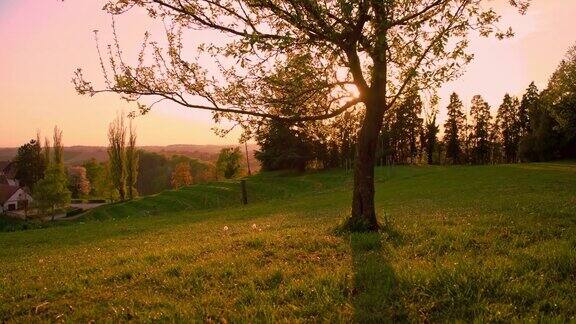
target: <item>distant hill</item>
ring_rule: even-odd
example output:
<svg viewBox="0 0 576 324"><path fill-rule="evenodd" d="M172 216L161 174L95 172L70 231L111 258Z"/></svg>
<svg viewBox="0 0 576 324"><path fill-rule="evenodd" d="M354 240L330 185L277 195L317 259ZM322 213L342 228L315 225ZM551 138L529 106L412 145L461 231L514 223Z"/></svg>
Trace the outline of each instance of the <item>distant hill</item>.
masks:
<svg viewBox="0 0 576 324"><path fill-rule="evenodd" d="M176 144L178 145L158 146L145 146L139 147L143 150L169 156L176 155L182 155L208 162L215 162L221 149L229 147L234 147L238 145L202 145ZM106 147L100 146L72 146L64 148L64 162L68 165L77 165L89 159L94 158L99 161L105 161L108 159ZM11 160L16 156L17 148L0 148L0 161L7 161ZM259 169L259 164L254 157L254 152L258 149L258 145L248 145L251 166L255 169Z"/></svg>

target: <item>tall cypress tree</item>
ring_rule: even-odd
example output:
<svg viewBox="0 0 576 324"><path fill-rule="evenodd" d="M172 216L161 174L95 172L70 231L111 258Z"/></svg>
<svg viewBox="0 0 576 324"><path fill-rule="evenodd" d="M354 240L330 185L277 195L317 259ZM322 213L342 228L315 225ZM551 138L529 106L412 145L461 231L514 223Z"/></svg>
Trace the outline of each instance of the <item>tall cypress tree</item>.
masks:
<svg viewBox="0 0 576 324"><path fill-rule="evenodd" d="M53 139L53 164L58 165L62 165L64 164L63 159L63 147L62 138L63 134L62 130L57 127L59 126L55 126L54 128Z"/></svg>
<svg viewBox="0 0 576 324"><path fill-rule="evenodd" d="M462 163L462 142L465 124L465 115L463 111L463 104L459 97L455 92L450 97L450 102L447 108L448 117L444 125L444 142L446 146L446 158L453 164Z"/></svg>
<svg viewBox="0 0 576 324"><path fill-rule="evenodd" d="M125 200L127 196L126 191L126 145L125 141L126 137L126 129L123 115L119 115L109 126L109 135L108 133L109 144L108 151L110 172L114 186L118 193L120 200Z"/></svg>

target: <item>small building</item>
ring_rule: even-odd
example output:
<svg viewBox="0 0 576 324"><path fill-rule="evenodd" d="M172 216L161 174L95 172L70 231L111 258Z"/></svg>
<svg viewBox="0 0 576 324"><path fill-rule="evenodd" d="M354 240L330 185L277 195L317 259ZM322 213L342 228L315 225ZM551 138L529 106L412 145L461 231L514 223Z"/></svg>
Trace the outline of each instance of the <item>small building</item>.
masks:
<svg viewBox="0 0 576 324"><path fill-rule="evenodd" d="M17 186L8 185L4 184L0 184L0 213L4 213L12 211L22 210L27 208L33 200L29 192L24 188Z"/></svg>

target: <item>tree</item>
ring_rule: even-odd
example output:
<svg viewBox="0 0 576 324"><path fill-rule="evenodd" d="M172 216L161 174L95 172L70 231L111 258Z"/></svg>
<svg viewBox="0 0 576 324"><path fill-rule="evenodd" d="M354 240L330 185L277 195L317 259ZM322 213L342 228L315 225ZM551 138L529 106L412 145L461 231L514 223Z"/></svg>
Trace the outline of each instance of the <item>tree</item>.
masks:
<svg viewBox="0 0 576 324"><path fill-rule="evenodd" d="M120 200L125 200L127 196L126 193L126 145L125 141L126 135L126 128L124 122L124 115L119 115L109 126L108 138L109 142L108 151L110 172L114 186L118 193Z"/></svg>
<svg viewBox="0 0 576 324"><path fill-rule="evenodd" d="M457 164L462 162L462 155L463 151L462 142L465 136L466 117L463 110L463 106L462 102L456 93L452 93L449 104L447 107L447 113L448 117L444 125L444 142L446 146L446 158L453 164Z"/></svg>
<svg viewBox="0 0 576 324"><path fill-rule="evenodd" d="M561 141L561 135L558 131L558 126L550 111L550 102L546 95L546 91L540 93L534 83L531 84L523 96L521 104L522 109L527 109L529 117L529 131L520 139L518 156L522 161L545 161L557 157Z"/></svg>
<svg viewBox="0 0 576 324"><path fill-rule="evenodd" d="M518 118L520 133L521 138L526 137L532 130L531 116L534 106L539 99L539 92L537 87L534 82L531 82L526 92L522 97L519 108L518 114Z"/></svg>
<svg viewBox="0 0 576 324"><path fill-rule="evenodd" d="M540 96L540 92L533 81L526 90L526 92L522 97L520 108L520 114L519 118L520 122L520 127L522 130L522 136L519 145L519 150L518 154L520 159L526 161L537 161L539 158L535 148L536 141L535 134L536 131L539 127L541 116L541 110L542 106ZM529 123L525 123L526 119Z"/></svg>
<svg viewBox="0 0 576 324"><path fill-rule="evenodd" d="M357 139L358 130L360 127L361 120L363 119L363 111L349 111L335 118L330 127L331 133L329 137L332 138L336 159L339 160L337 165L341 166L347 170L352 167L355 156L355 150ZM381 153L378 157L382 157Z"/></svg>
<svg viewBox="0 0 576 324"><path fill-rule="evenodd" d="M136 142L137 136L135 130L132 126L132 122L130 120L128 143L126 147L126 151L125 155L126 159L126 182L128 194L128 198L132 199L138 196L137 186L138 170L139 165L138 152L136 148Z"/></svg>
<svg viewBox="0 0 576 324"><path fill-rule="evenodd" d="M52 220L54 220L56 210L64 207L70 203L71 194L68 189L68 185L65 173L62 165L60 164L51 163L47 169L44 178L37 182L33 195L34 200L40 210L45 212L50 210L52 215Z"/></svg>
<svg viewBox="0 0 576 324"><path fill-rule="evenodd" d="M52 216L52 220L54 220L56 210L65 207L70 203L71 193L68 188L68 180L65 172L65 168L63 162L63 147L62 142L63 132L56 125L53 135L53 156L50 163L47 168L43 178L39 180L34 189L34 199L40 210L46 211L51 210Z"/></svg>
<svg viewBox="0 0 576 324"><path fill-rule="evenodd" d="M413 87L411 90L395 109L389 111L384 117L384 122L382 134L386 140L382 142L385 148L383 148L394 161L395 163L406 164L415 163L419 151L418 146L423 143L418 143L419 136L422 132L423 119L419 116L422 112L423 104L420 96L417 90Z"/></svg>
<svg viewBox="0 0 576 324"><path fill-rule="evenodd" d="M141 150L138 155L139 161L139 167L140 171L137 178L137 189L140 194L145 195L149 195L158 193L170 188L171 184L170 183L171 167L170 162L165 156L160 154Z"/></svg>
<svg viewBox="0 0 576 324"><path fill-rule="evenodd" d="M216 167L218 171L218 174L223 175L227 179L238 177L242 171L242 167L241 163L242 159L242 154L239 148L238 147L234 148L225 148L221 150L216 163Z"/></svg>
<svg viewBox="0 0 576 324"><path fill-rule="evenodd" d="M498 164L503 163L504 159L503 145L502 144L500 126L498 120L494 119L489 125L489 134L488 138L489 146L489 162L492 164Z"/></svg>
<svg viewBox="0 0 576 324"><path fill-rule="evenodd" d="M427 162L430 165L434 164L434 152L436 148L437 144L437 135L439 131L439 127L436 122L437 113L435 111L427 120L425 126L425 146L426 150Z"/></svg>
<svg viewBox="0 0 576 324"><path fill-rule="evenodd" d="M197 183L206 182L211 180L215 180L215 173L214 166L210 163L202 161L197 159L182 155L173 155L169 161L169 167L172 173L177 165L181 163L185 163L189 165L193 183Z"/></svg>
<svg viewBox="0 0 576 324"><path fill-rule="evenodd" d="M569 157L576 157L576 44L568 51L564 60L562 60L557 69L551 77L546 90L544 98L547 104L550 113L558 127L557 127L562 139L561 147L562 155Z"/></svg>
<svg viewBox="0 0 576 324"><path fill-rule="evenodd" d="M96 88L84 78L82 70L77 69L74 81L78 93L92 95L102 92L121 93L125 99L136 101L143 96L153 96L174 102L186 107L213 111L215 120L231 119L241 123L247 129L256 126L261 118L299 121L329 119L341 114L356 106L363 106L364 114L356 148L352 209L348 227L355 230L375 230L379 228L374 205L374 169L378 137L386 111L391 110L412 83L424 89L433 88L458 76L461 68L473 58L467 51L469 31L476 30L483 36L494 34L500 38L512 36L512 30L499 30L499 15L482 0L370 1L366 0L339 1L245 0L233 1L225 0L111 0L103 7L109 12L118 15L139 7L147 10L150 16L172 25L167 30L168 47L165 51L147 37L142 52L134 66L127 65L117 40L109 52L110 57L101 60L106 87ZM194 62L189 62L183 55L183 34L184 29L217 31L225 35L223 45L201 44L197 50L217 61L222 68L211 73ZM523 12L527 9L529 0L509 1ZM303 62L290 68L301 73L278 73L297 59ZM288 88L287 97L267 90L272 87ZM145 52L150 47L154 63L147 64ZM139 103L140 112L148 112L152 107ZM327 99L313 104L317 96L309 94L320 94ZM279 100L286 109L278 110Z"/></svg>
<svg viewBox="0 0 576 324"><path fill-rule="evenodd" d="M487 102L485 102L479 94L473 97L470 111L470 115L472 119L472 127L471 140L472 146L473 162L479 164L485 164L489 162L490 158L490 124L491 122L490 107Z"/></svg>
<svg viewBox="0 0 576 324"><path fill-rule="evenodd" d="M260 148L254 155L259 160L264 171L287 170L297 170L303 172L310 161L314 160L314 145L306 132L291 125L276 121L271 121L264 127L260 128L256 134L256 140Z"/></svg>
<svg viewBox="0 0 576 324"><path fill-rule="evenodd" d="M51 161L51 152L49 140L46 136L45 138L44 143L44 149L43 147L44 155L44 163L47 165L49 165Z"/></svg>
<svg viewBox="0 0 576 324"><path fill-rule="evenodd" d="M102 162L98 162L95 158L89 160L84 162L82 166L86 171L86 177L90 185L90 191L89 195L93 197L100 198L107 198L111 196L109 192L113 191L112 185L110 180L107 176L107 168L106 164Z"/></svg>
<svg viewBox="0 0 576 324"><path fill-rule="evenodd" d="M18 179L22 185L30 188L34 188L34 186L39 180L43 178L46 168L46 164L40 143L36 140L31 140L29 143L25 144L18 149L15 161L17 167L16 174L16 179Z"/></svg>
<svg viewBox="0 0 576 324"><path fill-rule="evenodd" d="M120 199L120 195L114 182L113 173L110 161L105 162L107 163L103 163L103 176L100 181L100 188L102 188L98 191L102 193L98 197L107 199L111 201L116 201Z"/></svg>
<svg viewBox="0 0 576 324"><path fill-rule="evenodd" d="M171 182L173 189L179 189L180 187L187 186L191 185L193 181L192 176L190 170L190 166L187 162L182 162L177 164L173 172L172 171Z"/></svg>
<svg viewBox="0 0 576 324"><path fill-rule="evenodd" d="M62 130L59 129L58 126L54 126L53 139L53 159L52 163L56 165L63 165L63 147L62 138L63 134Z"/></svg>
<svg viewBox="0 0 576 324"><path fill-rule="evenodd" d="M508 94L506 94L498 110L496 120L498 139L500 141L504 154L504 158L507 163L513 163L517 161L517 152L523 125L520 124L519 114L520 108L519 110L520 103L517 98L513 98Z"/></svg>
<svg viewBox="0 0 576 324"><path fill-rule="evenodd" d="M84 167L80 166L76 166L68 169L68 178L69 186L72 196L77 198L84 197L88 196L91 191L91 185L88 179L87 175L87 171Z"/></svg>

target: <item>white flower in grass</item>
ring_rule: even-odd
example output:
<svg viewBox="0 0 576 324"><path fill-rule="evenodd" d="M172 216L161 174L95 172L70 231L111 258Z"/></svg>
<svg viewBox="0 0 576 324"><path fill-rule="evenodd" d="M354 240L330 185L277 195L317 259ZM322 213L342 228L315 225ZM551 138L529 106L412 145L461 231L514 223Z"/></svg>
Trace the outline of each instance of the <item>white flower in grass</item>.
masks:
<svg viewBox="0 0 576 324"><path fill-rule="evenodd" d="M257 230L258 228L256 224L254 224L256 223L252 224L252 229Z"/></svg>
<svg viewBox="0 0 576 324"><path fill-rule="evenodd" d="M226 231L230 230L229 229L228 226L224 226L223 230Z"/></svg>

